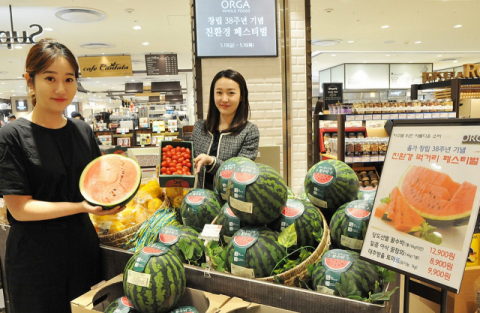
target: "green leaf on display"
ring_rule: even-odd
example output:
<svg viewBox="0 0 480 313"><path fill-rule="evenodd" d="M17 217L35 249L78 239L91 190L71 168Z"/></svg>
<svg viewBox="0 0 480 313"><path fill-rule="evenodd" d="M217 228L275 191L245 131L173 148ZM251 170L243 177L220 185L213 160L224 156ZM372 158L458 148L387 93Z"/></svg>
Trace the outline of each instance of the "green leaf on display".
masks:
<svg viewBox="0 0 480 313"><path fill-rule="evenodd" d="M280 234L278 240L279 243L286 248L288 248L296 244L297 242L297 234L295 228L295 224L293 224L283 230Z"/></svg>
<svg viewBox="0 0 480 313"><path fill-rule="evenodd" d="M342 273L341 276L341 281L336 283L335 284L335 288L339 293L342 297L357 296L361 296L361 291L359 291L353 279L348 279L345 274L346 273Z"/></svg>
<svg viewBox="0 0 480 313"><path fill-rule="evenodd" d="M390 300L391 297L399 287L398 286L393 289L394 290L382 292L373 294L372 293L367 301L369 302L386 301Z"/></svg>
<svg viewBox="0 0 480 313"><path fill-rule="evenodd" d="M314 270L315 266L314 264L307 264L307 272L310 278L311 276L312 278L312 274Z"/></svg>
<svg viewBox="0 0 480 313"><path fill-rule="evenodd" d="M284 285L284 280L280 277L277 275L275 275L274 278L275 283Z"/></svg>
<svg viewBox="0 0 480 313"><path fill-rule="evenodd" d="M320 228L320 231L316 232L313 232L314 239L318 242L320 243L321 242L323 238L323 234L324 232L323 227L320 227L319 222L315 220L313 223L313 228L316 229Z"/></svg>
<svg viewBox="0 0 480 313"><path fill-rule="evenodd" d="M380 202L383 203L390 203L391 199L390 198L391 194L389 192L389 196L381 199Z"/></svg>

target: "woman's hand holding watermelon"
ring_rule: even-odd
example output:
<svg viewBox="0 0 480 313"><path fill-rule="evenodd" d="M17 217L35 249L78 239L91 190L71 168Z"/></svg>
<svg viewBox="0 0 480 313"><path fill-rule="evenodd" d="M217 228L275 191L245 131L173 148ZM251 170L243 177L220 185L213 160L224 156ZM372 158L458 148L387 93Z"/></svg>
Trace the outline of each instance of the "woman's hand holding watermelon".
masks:
<svg viewBox="0 0 480 313"><path fill-rule="evenodd" d="M83 207L86 212L92 214L100 216L107 215L113 215L119 213L124 210L127 206L116 206L115 208L108 210L103 210L101 206L93 206L86 201L83 201L82 204Z"/></svg>

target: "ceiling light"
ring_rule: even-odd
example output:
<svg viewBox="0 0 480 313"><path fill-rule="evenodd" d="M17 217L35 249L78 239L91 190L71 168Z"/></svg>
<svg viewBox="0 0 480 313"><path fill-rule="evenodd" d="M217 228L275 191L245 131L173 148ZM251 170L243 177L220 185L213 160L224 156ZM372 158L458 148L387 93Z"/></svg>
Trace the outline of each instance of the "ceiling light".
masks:
<svg viewBox="0 0 480 313"><path fill-rule="evenodd" d="M384 29L386 28L389 28L389 25L384 25L380 27Z"/></svg>
<svg viewBox="0 0 480 313"><path fill-rule="evenodd" d="M314 64L317 64L318 62L319 61L315 61Z"/></svg>
<svg viewBox="0 0 480 313"><path fill-rule="evenodd" d="M130 81L135 82L135 80L133 79Z"/></svg>
<svg viewBox="0 0 480 313"><path fill-rule="evenodd" d="M147 42L143 42L142 45L149 45L149 43Z"/></svg>
<svg viewBox="0 0 480 313"><path fill-rule="evenodd" d="M437 57L442 57L442 55L437 55Z"/></svg>
<svg viewBox="0 0 480 313"><path fill-rule="evenodd" d="M138 30L142 29L142 27L138 25L137 25L133 27L133 29Z"/></svg>
<svg viewBox="0 0 480 313"><path fill-rule="evenodd" d="M422 43L420 42L422 41L416 41L413 43L418 44Z"/></svg>
<svg viewBox="0 0 480 313"><path fill-rule="evenodd" d="M387 57L391 56L387 54L388 55L384 55Z"/></svg>
<svg viewBox="0 0 480 313"><path fill-rule="evenodd" d="M15 48L18 49L22 49L23 47L19 45L16 45Z"/></svg>
<svg viewBox="0 0 480 313"><path fill-rule="evenodd" d="M322 46L329 46L338 44L342 42L342 40L340 39L322 39L318 40L314 40L310 43L313 45Z"/></svg>
<svg viewBox="0 0 480 313"><path fill-rule="evenodd" d="M454 60L453 63L457 63L458 61L459 60Z"/></svg>
<svg viewBox="0 0 480 313"><path fill-rule="evenodd" d="M15 90L11 90L11 92L15 92Z"/></svg>
<svg viewBox="0 0 480 313"><path fill-rule="evenodd" d="M364 63L368 63L365 61L361 62Z"/></svg>
<svg viewBox="0 0 480 313"><path fill-rule="evenodd" d="M53 29L51 28L44 28L45 31L53 31Z"/></svg>
<svg viewBox="0 0 480 313"><path fill-rule="evenodd" d="M113 44L103 43L99 43L92 42L90 43L85 43L79 44L80 47L90 49L94 49L109 48L113 48L114 46Z"/></svg>
<svg viewBox="0 0 480 313"><path fill-rule="evenodd" d="M463 26L461 25L455 25L454 28L461 28Z"/></svg>
<svg viewBox="0 0 480 313"><path fill-rule="evenodd" d="M88 23L101 21L106 18L106 13L96 10L85 8L61 8L56 11L55 16L60 19L70 22L75 23Z"/></svg>
<svg viewBox="0 0 480 313"><path fill-rule="evenodd" d="M19 79L24 78L22 76L18 76L20 77L16 77Z"/></svg>
<svg viewBox="0 0 480 313"><path fill-rule="evenodd" d="M348 43L354 43L354 41L352 40L350 41L346 42Z"/></svg>
<svg viewBox="0 0 480 313"><path fill-rule="evenodd" d="M411 61L407 62L410 63L414 63Z"/></svg>
<svg viewBox="0 0 480 313"><path fill-rule="evenodd" d="M437 60L440 62L450 62L459 61L457 60L462 59L458 57L456 58L448 58Z"/></svg>
<svg viewBox="0 0 480 313"><path fill-rule="evenodd" d="M330 55L333 57L334 57L337 55L335 54Z"/></svg>
<svg viewBox="0 0 480 313"><path fill-rule="evenodd" d="M5 84L3 81L1 84Z"/></svg>

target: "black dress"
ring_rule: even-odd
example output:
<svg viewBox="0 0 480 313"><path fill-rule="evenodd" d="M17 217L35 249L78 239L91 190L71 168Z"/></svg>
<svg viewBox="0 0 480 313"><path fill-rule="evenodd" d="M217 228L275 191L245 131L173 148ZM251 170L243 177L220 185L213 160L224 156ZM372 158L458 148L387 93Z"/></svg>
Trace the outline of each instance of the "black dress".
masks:
<svg viewBox="0 0 480 313"><path fill-rule="evenodd" d="M18 221L8 214L11 225L6 248L6 277L10 300L10 307L13 313L34 312L70 312L70 301L86 292L101 280L100 248L97 234L87 214L83 213L50 220L25 222ZM84 201L79 189L79 178L84 167L92 160L101 155L90 127L82 120L68 119L66 125L60 129L50 129L39 126L23 118L20 118L0 129L0 194L5 195L31 195L33 199L51 202L79 202Z"/></svg>

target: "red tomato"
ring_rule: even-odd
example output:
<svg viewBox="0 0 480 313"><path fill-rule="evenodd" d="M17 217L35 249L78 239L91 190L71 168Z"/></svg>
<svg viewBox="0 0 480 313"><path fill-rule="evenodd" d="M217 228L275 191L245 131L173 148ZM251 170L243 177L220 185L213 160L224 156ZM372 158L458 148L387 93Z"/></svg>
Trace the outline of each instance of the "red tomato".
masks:
<svg viewBox="0 0 480 313"><path fill-rule="evenodd" d="M164 152L168 151L167 150L167 147L163 147L162 150Z"/></svg>
<svg viewBox="0 0 480 313"><path fill-rule="evenodd" d="M180 149L183 153L186 149L185 147L181 147Z"/></svg>
<svg viewBox="0 0 480 313"><path fill-rule="evenodd" d="M167 170L166 167L162 167L161 169L161 173L163 174L166 173Z"/></svg>
<svg viewBox="0 0 480 313"><path fill-rule="evenodd" d="M168 169L167 168L166 173L167 175L171 175L171 171Z"/></svg>
<svg viewBox="0 0 480 313"><path fill-rule="evenodd" d="M169 163L169 167L175 167L176 166L176 162L173 162L173 161Z"/></svg>
<svg viewBox="0 0 480 313"><path fill-rule="evenodd" d="M192 164L189 162L185 165L189 168L191 168Z"/></svg>
<svg viewBox="0 0 480 313"><path fill-rule="evenodd" d="M181 163L182 161L183 163L184 159L183 157L179 157L177 160L177 162Z"/></svg>
<svg viewBox="0 0 480 313"><path fill-rule="evenodd" d="M162 167L164 167L168 166L168 162L167 161L163 161L161 164Z"/></svg>
<svg viewBox="0 0 480 313"><path fill-rule="evenodd" d="M190 154L191 152L189 148L187 148L186 147L185 152Z"/></svg>

